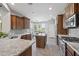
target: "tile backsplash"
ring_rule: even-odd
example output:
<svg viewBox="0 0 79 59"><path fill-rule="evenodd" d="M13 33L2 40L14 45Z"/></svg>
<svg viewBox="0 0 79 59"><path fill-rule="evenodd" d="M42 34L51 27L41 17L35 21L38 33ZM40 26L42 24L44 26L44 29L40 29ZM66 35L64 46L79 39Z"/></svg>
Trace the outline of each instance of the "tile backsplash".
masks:
<svg viewBox="0 0 79 59"><path fill-rule="evenodd" d="M69 29L69 36L73 37L71 36L75 37L78 37L79 39L79 28L75 28L73 29Z"/></svg>
<svg viewBox="0 0 79 59"><path fill-rule="evenodd" d="M22 29L20 30L11 30L10 33L18 34L29 33L30 33L30 29Z"/></svg>

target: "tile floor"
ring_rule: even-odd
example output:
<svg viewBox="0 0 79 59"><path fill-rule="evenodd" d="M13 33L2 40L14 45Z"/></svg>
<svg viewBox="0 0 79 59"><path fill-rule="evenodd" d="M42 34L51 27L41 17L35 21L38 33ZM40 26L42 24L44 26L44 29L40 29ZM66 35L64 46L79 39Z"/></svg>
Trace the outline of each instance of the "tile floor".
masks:
<svg viewBox="0 0 79 59"><path fill-rule="evenodd" d="M36 44L33 44L32 49L32 55L35 56L62 56L60 48L56 45L56 39L54 38L48 38L47 41L46 47L44 49L40 48L36 48Z"/></svg>

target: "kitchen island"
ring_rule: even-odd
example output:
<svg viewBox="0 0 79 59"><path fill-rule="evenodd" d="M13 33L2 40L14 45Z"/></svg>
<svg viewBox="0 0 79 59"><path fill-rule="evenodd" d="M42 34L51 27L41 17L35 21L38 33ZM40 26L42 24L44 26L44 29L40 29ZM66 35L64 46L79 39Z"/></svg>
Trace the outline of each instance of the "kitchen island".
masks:
<svg viewBox="0 0 79 59"><path fill-rule="evenodd" d="M36 36L36 47L39 48L45 48L47 40L47 35L44 33L38 33Z"/></svg>
<svg viewBox="0 0 79 59"><path fill-rule="evenodd" d="M31 56L32 54L32 44L36 41L31 40L27 40L17 39L0 39L0 56Z"/></svg>

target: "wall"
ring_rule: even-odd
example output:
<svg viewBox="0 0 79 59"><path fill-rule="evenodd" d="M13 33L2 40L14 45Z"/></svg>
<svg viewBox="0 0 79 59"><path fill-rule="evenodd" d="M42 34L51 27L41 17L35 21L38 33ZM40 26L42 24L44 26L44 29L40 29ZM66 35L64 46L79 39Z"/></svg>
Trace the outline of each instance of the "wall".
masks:
<svg viewBox="0 0 79 59"><path fill-rule="evenodd" d="M0 8L0 10L2 21L2 32L4 32L8 33L10 30L11 25L10 24L10 11L8 7L7 5L5 6L4 4L3 7ZM8 9L6 9L7 7ZM5 9L5 7L6 7L6 8Z"/></svg>
<svg viewBox="0 0 79 59"><path fill-rule="evenodd" d="M75 28L73 29L69 29L69 36L73 37L71 36L75 37L78 37L79 39L79 28Z"/></svg>
<svg viewBox="0 0 79 59"><path fill-rule="evenodd" d="M48 23L48 29L47 27L48 37L56 37L56 26L55 22L57 22L53 19L51 19Z"/></svg>

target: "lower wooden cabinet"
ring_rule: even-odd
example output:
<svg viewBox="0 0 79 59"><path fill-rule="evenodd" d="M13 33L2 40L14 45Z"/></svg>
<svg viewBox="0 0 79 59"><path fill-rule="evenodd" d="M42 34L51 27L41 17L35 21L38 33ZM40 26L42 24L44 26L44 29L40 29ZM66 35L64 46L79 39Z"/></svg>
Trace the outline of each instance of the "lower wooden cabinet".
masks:
<svg viewBox="0 0 79 59"><path fill-rule="evenodd" d="M65 43L65 56L79 56L79 54L75 53L77 52L73 50L70 46Z"/></svg>
<svg viewBox="0 0 79 59"><path fill-rule="evenodd" d="M32 56L32 47L29 47L29 48L25 50L20 54L17 56Z"/></svg>
<svg viewBox="0 0 79 59"><path fill-rule="evenodd" d="M39 48L45 48L47 40L47 36L36 36L36 47Z"/></svg>
<svg viewBox="0 0 79 59"><path fill-rule="evenodd" d="M25 34L27 35L23 35L22 34L21 39L29 40L33 39L31 38L31 34Z"/></svg>

